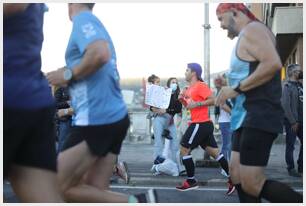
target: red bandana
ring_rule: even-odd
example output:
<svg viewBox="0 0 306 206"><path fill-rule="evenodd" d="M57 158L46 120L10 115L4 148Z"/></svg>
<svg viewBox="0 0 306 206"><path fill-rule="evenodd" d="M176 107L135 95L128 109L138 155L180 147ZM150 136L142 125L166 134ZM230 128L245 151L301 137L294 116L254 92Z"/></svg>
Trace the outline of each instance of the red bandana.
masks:
<svg viewBox="0 0 306 206"><path fill-rule="evenodd" d="M242 3L220 3L217 8L216 11L217 14L221 14L225 12L230 11L233 9L238 9L236 10L240 11L245 14L249 18L254 21L258 21L258 20L250 10Z"/></svg>

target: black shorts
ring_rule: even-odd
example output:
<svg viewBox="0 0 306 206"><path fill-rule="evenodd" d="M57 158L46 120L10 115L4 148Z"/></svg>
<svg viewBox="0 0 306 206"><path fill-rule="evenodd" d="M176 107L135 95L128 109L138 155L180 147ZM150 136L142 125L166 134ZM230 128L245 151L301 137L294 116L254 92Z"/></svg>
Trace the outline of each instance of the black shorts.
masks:
<svg viewBox="0 0 306 206"><path fill-rule="evenodd" d="M278 134L276 133L271 133L261 130L253 128L247 128L242 128L233 132L232 139L232 151L240 152L240 162L242 165L259 166L266 166L268 162L271 149L273 142Z"/></svg>
<svg viewBox="0 0 306 206"><path fill-rule="evenodd" d="M4 177L7 177L11 165L15 164L23 166L35 167L49 170L56 171L56 161L55 138L55 130L54 121L55 107L50 107L31 111L26 110L4 109L3 118L4 134L3 132L4 139L3 144L4 154L3 152L4 162Z"/></svg>
<svg viewBox="0 0 306 206"><path fill-rule="evenodd" d="M187 148L193 149L200 145L203 149L207 146L213 147L214 148L218 148L216 141L213 135L214 127L212 121L207 121L209 122L197 123L192 123L188 128L183 136L180 144L184 147Z"/></svg>
<svg viewBox="0 0 306 206"><path fill-rule="evenodd" d="M128 115L126 115L123 119L117 122L105 125L85 126L76 126L72 127L71 131L66 140L63 146L62 152L64 151L82 142L82 141L86 141L87 144L90 150L93 155L101 157L106 155L110 152L117 155L120 153L121 147L123 141L126 136L128 128L130 123Z"/></svg>

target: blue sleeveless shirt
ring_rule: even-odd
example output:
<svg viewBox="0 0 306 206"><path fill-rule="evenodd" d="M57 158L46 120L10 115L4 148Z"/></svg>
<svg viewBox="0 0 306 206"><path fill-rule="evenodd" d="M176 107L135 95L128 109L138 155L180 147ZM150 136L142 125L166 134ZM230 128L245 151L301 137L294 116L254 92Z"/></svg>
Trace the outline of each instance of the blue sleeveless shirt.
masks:
<svg viewBox="0 0 306 206"><path fill-rule="evenodd" d="M242 127L249 127L259 129L268 132L274 133L278 133L282 132L283 128L282 129L283 112L280 101L282 88L281 87L280 71L269 81L257 87L237 96L237 97L233 99L234 107L233 105L231 116L231 129L236 130ZM238 44L239 46L240 34L237 42L232 52L231 58L230 69L228 73L229 83L230 87L235 87L241 81L246 78L253 73L256 69L259 63L258 61L246 61L239 58L237 54Z"/></svg>
<svg viewBox="0 0 306 206"><path fill-rule="evenodd" d="M241 81L246 78L249 74L249 62L239 59L236 54L237 46L239 42L239 38L232 52L231 56L230 69L227 75L228 76L229 86L233 87L237 85ZM240 128L244 119L246 115L246 111L244 107L243 108L243 104L245 101L245 94L241 94L232 100L233 104L233 107L231 113L231 130L236 130Z"/></svg>

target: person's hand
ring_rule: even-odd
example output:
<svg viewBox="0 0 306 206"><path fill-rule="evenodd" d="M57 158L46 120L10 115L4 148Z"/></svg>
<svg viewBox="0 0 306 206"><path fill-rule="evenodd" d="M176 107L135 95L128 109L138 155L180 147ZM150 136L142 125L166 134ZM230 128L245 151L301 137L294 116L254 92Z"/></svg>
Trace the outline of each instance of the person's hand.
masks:
<svg viewBox="0 0 306 206"><path fill-rule="evenodd" d="M152 111L157 114L160 115L167 113L166 112L166 110L165 109L155 108L157 107L152 107Z"/></svg>
<svg viewBox="0 0 306 206"><path fill-rule="evenodd" d="M154 107L153 106L151 110L153 111L151 112L158 113L158 108Z"/></svg>
<svg viewBox="0 0 306 206"><path fill-rule="evenodd" d="M185 98L186 97L186 93L187 89L186 87L184 88L180 91L180 92L178 96L179 99Z"/></svg>
<svg viewBox="0 0 306 206"><path fill-rule="evenodd" d="M183 99L184 97L182 93L181 92L178 96L178 99Z"/></svg>
<svg viewBox="0 0 306 206"><path fill-rule="evenodd" d="M178 96L178 99L184 107L186 107L188 103L187 102L188 97L186 95L186 88L184 88L180 93Z"/></svg>
<svg viewBox="0 0 306 206"><path fill-rule="evenodd" d="M185 98L185 91L183 90L181 91L180 92L178 96L178 99L182 99Z"/></svg>
<svg viewBox="0 0 306 206"><path fill-rule="evenodd" d="M62 68L60 68L54 71L47 73L46 77L50 84L54 85L55 86L66 86L68 85L68 81L64 79L64 72L66 68L64 67Z"/></svg>
<svg viewBox="0 0 306 206"><path fill-rule="evenodd" d="M160 115L165 114L166 113L166 109L158 109L157 113Z"/></svg>
<svg viewBox="0 0 306 206"><path fill-rule="evenodd" d="M227 86L226 87L222 87L216 99L215 104L218 106L225 104L225 101L228 99L233 98L239 95L239 93L238 93L231 88L232 87Z"/></svg>
<svg viewBox="0 0 306 206"><path fill-rule="evenodd" d="M65 109L59 109L57 112L58 117L60 118L66 116L65 113Z"/></svg>
<svg viewBox="0 0 306 206"><path fill-rule="evenodd" d="M297 133L298 132L299 124L300 123L296 123L292 125L291 128L294 133Z"/></svg>

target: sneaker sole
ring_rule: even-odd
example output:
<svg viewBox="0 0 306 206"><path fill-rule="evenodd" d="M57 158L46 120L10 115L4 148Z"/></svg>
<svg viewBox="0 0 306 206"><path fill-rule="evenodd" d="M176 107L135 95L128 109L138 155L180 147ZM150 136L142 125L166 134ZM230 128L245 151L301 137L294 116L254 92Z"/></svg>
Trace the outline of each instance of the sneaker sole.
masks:
<svg viewBox="0 0 306 206"><path fill-rule="evenodd" d="M152 203L157 203L158 202L157 195L156 191L153 189L149 189L148 192L149 202Z"/></svg>
<svg viewBox="0 0 306 206"><path fill-rule="evenodd" d="M126 170L127 178L125 181L126 184L129 184L130 178L129 170L126 162L123 162L123 164Z"/></svg>
<svg viewBox="0 0 306 206"><path fill-rule="evenodd" d="M236 189L235 188L233 189L228 193L227 194L228 196L232 194Z"/></svg>
<svg viewBox="0 0 306 206"><path fill-rule="evenodd" d="M194 190L200 187L198 186L194 186L196 187L191 187L186 189L182 189L176 188L176 190L181 191L187 191Z"/></svg>

